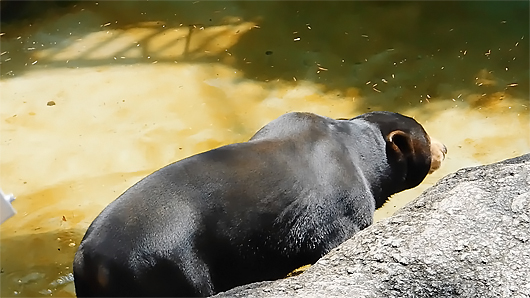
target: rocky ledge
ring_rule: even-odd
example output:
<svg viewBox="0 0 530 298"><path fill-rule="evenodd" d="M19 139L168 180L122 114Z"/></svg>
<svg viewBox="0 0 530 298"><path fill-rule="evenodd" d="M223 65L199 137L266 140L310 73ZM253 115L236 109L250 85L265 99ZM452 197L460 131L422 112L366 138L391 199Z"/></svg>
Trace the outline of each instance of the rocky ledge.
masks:
<svg viewBox="0 0 530 298"><path fill-rule="evenodd" d="M281 280L256 283L236 288L219 294L214 297L430 297L530 297L530 153L516 158L489 165L463 169L445 177L391 217L380 222L360 232L322 258L314 265L301 275Z"/></svg>

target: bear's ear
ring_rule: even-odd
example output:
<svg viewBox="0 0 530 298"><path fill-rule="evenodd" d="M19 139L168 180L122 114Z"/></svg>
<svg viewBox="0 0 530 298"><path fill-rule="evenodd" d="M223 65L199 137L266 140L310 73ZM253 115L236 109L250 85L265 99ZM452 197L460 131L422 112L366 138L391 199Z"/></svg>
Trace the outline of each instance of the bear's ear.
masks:
<svg viewBox="0 0 530 298"><path fill-rule="evenodd" d="M400 130L396 130L391 132L387 135L387 139L392 149L396 153L400 155L409 156L415 153L413 142L411 135Z"/></svg>

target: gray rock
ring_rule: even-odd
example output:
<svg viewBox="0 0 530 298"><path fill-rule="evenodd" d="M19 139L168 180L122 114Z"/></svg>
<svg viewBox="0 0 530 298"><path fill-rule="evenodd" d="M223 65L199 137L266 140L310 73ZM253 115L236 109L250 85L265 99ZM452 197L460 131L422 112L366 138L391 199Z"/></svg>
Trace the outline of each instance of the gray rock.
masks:
<svg viewBox="0 0 530 298"><path fill-rule="evenodd" d="M530 153L519 157L490 165L463 169L445 177L391 217L379 222L360 232L325 256L301 275L281 280L256 283L236 288L219 294L214 297L420 297L530 297Z"/></svg>

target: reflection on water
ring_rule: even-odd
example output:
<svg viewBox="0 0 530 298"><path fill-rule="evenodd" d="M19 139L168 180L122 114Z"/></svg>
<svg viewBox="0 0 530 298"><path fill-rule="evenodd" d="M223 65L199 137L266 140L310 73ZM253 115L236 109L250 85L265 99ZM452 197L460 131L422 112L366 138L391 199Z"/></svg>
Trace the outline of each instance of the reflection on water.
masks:
<svg viewBox="0 0 530 298"><path fill-rule="evenodd" d="M463 167L489 163L530 152L528 97L528 3L462 2L410 3L334 2L128 2L72 3L67 10L50 10L29 21L12 22L3 26L1 39L0 182L3 190L18 196L13 205L19 213L1 226L1 296L75 296L70 274L73 255L89 223L108 203L141 178L170 162L222 145L246 140L263 125L287 111L309 111L332 117L350 117L372 110L391 110L415 117L429 132L447 145L449 154L443 167L415 189L398 194L376 213L377 220L390 215L444 175Z"/></svg>

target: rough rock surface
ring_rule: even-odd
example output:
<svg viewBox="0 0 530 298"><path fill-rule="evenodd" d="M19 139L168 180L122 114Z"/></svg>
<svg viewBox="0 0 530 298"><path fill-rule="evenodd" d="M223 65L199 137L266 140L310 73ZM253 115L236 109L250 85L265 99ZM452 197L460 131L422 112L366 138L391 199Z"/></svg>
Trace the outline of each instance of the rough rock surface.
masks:
<svg viewBox="0 0 530 298"><path fill-rule="evenodd" d="M394 215L360 232L325 256L303 274L283 280L262 282L236 288L214 296L219 297L530 297L530 153L516 158L490 165L463 169L444 178Z"/></svg>

